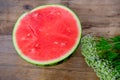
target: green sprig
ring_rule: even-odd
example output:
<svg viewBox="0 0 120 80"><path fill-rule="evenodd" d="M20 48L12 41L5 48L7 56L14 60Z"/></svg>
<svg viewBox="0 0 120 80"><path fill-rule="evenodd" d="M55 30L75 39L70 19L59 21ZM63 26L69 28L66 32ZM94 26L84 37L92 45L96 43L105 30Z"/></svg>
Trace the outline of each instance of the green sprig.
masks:
<svg viewBox="0 0 120 80"><path fill-rule="evenodd" d="M85 35L87 36L83 37L81 41L82 45L81 49L86 61L89 66L92 67L98 76L99 78L100 76L100 80L120 80L120 36L117 36L113 38L107 38L107 39L103 37L96 37L92 35Z"/></svg>

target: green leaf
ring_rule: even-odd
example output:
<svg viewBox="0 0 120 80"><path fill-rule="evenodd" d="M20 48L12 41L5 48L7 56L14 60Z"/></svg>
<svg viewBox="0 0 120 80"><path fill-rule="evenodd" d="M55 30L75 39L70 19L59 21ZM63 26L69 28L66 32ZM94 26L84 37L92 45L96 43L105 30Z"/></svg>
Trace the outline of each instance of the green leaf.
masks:
<svg viewBox="0 0 120 80"><path fill-rule="evenodd" d="M108 50L112 47L111 44L109 44L108 40L102 37L102 39L101 37L99 41L98 41L96 46L98 50L103 50L101 51Z"/></svg>
<svg viewBox="0 0 120 80"><path fill-rule="evenodd" d="M106 54L106 59L111 61L115 59L116 57L117 59L118 53L115 53L111 51L110 51L106 52L105 56Z"/></svg>
<svg viewBox="0 0 120 80"><path fill-rule="evenodd" d="M120 41L120 36L117 36L113 38L109 38L113 41L116 42Z"/></svg>
<svg viewBox="0 0 120 80"><path fill-rule="evenodd" d="M113 38L107 38L107 39L103 37L99 37L99 38L94 36L88 35L84 37L83 37L81 41L82 41L82 53L85 58L86 61L89 66L93 68L96 73L99 78L100 76L100 80L120 80L120 36L117 36Z"/></svg>
<svg viewBox="0 0 120 80"><path fill-rule="evenodd" d="M117 42L119 43L115 44L113 49L119 50L120 52L120 42Z"/></svg>

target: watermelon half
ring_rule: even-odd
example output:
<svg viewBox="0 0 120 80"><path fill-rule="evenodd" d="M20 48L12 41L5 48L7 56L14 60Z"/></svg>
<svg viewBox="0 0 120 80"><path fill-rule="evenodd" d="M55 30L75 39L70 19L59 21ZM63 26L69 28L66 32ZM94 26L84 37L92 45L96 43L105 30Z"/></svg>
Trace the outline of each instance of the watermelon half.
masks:
<svg viewBox="0 0 120 80"><path fill-rule="evenodd" d="M25 60L33 64L40 65L48 65L56 63L61 61L65 59L73 53L73 52L77 47L80 41L81 35L81 27L80 22L78 18L73 11L72 11L66 7L61 5L44 5L31 10L31 11L24 14L20 17L15 25L13 32L13 42L16 50L19 55Z"/></svg>

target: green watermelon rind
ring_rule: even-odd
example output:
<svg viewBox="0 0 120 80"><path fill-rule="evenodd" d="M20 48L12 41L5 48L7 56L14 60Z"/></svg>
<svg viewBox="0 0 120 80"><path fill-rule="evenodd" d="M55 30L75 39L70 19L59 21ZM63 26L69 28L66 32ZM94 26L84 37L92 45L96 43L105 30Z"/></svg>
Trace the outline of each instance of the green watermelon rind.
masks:
<svg viewBox="0 0 120 80"><path fill-rule="evenodd" d="M34 9L29 12L25 13L19 17L19 18L16 23L14 27L12 37L13 35L13 43L16 50L19 56L21 56L21 58L22 58L26 61L32 64L39 65L39 66L52 65L64 60L70 56L76 49L78 46L80 42L81 34L82 33L81 24L79 19L75 13L70 9L65 6L57 4L53 4L49 5L43 5L38 7ZM31 12L35 11L36 10L48 7L50 7L51 6L60 7L64 9L69 11L74 17L77 22L79 31L79 35L75 45L74 46L69 52L59 58L47 61L43 61L39 62L41 61L36 61L31 59L27 57L23 54L22 53L16 43L17 43L16 40L16 36L15 38L16 35L15 34L17 27L19 24L19 23L23 17L30 13Z"/></svg>

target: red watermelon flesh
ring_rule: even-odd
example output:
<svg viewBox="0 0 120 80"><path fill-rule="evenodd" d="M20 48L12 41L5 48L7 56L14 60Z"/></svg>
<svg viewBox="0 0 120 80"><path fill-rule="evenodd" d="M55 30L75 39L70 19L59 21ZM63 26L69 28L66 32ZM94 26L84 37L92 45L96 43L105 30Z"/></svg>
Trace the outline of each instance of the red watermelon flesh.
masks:
<svg viewBox="0 0 120 80"><path fill-rule="evenodd" d="M33 60L38 61L44 62L45 61L54 60L59 58L67 54L78 44L80 36L80 27L77 21L76 20L75 16L68 10L63 8L64 7L54 6L49 6L47 7L39 8L32 11L23 16L19 21L19 22L15 31L15 35L16 43L19 49L23 55Z"/></svg>

